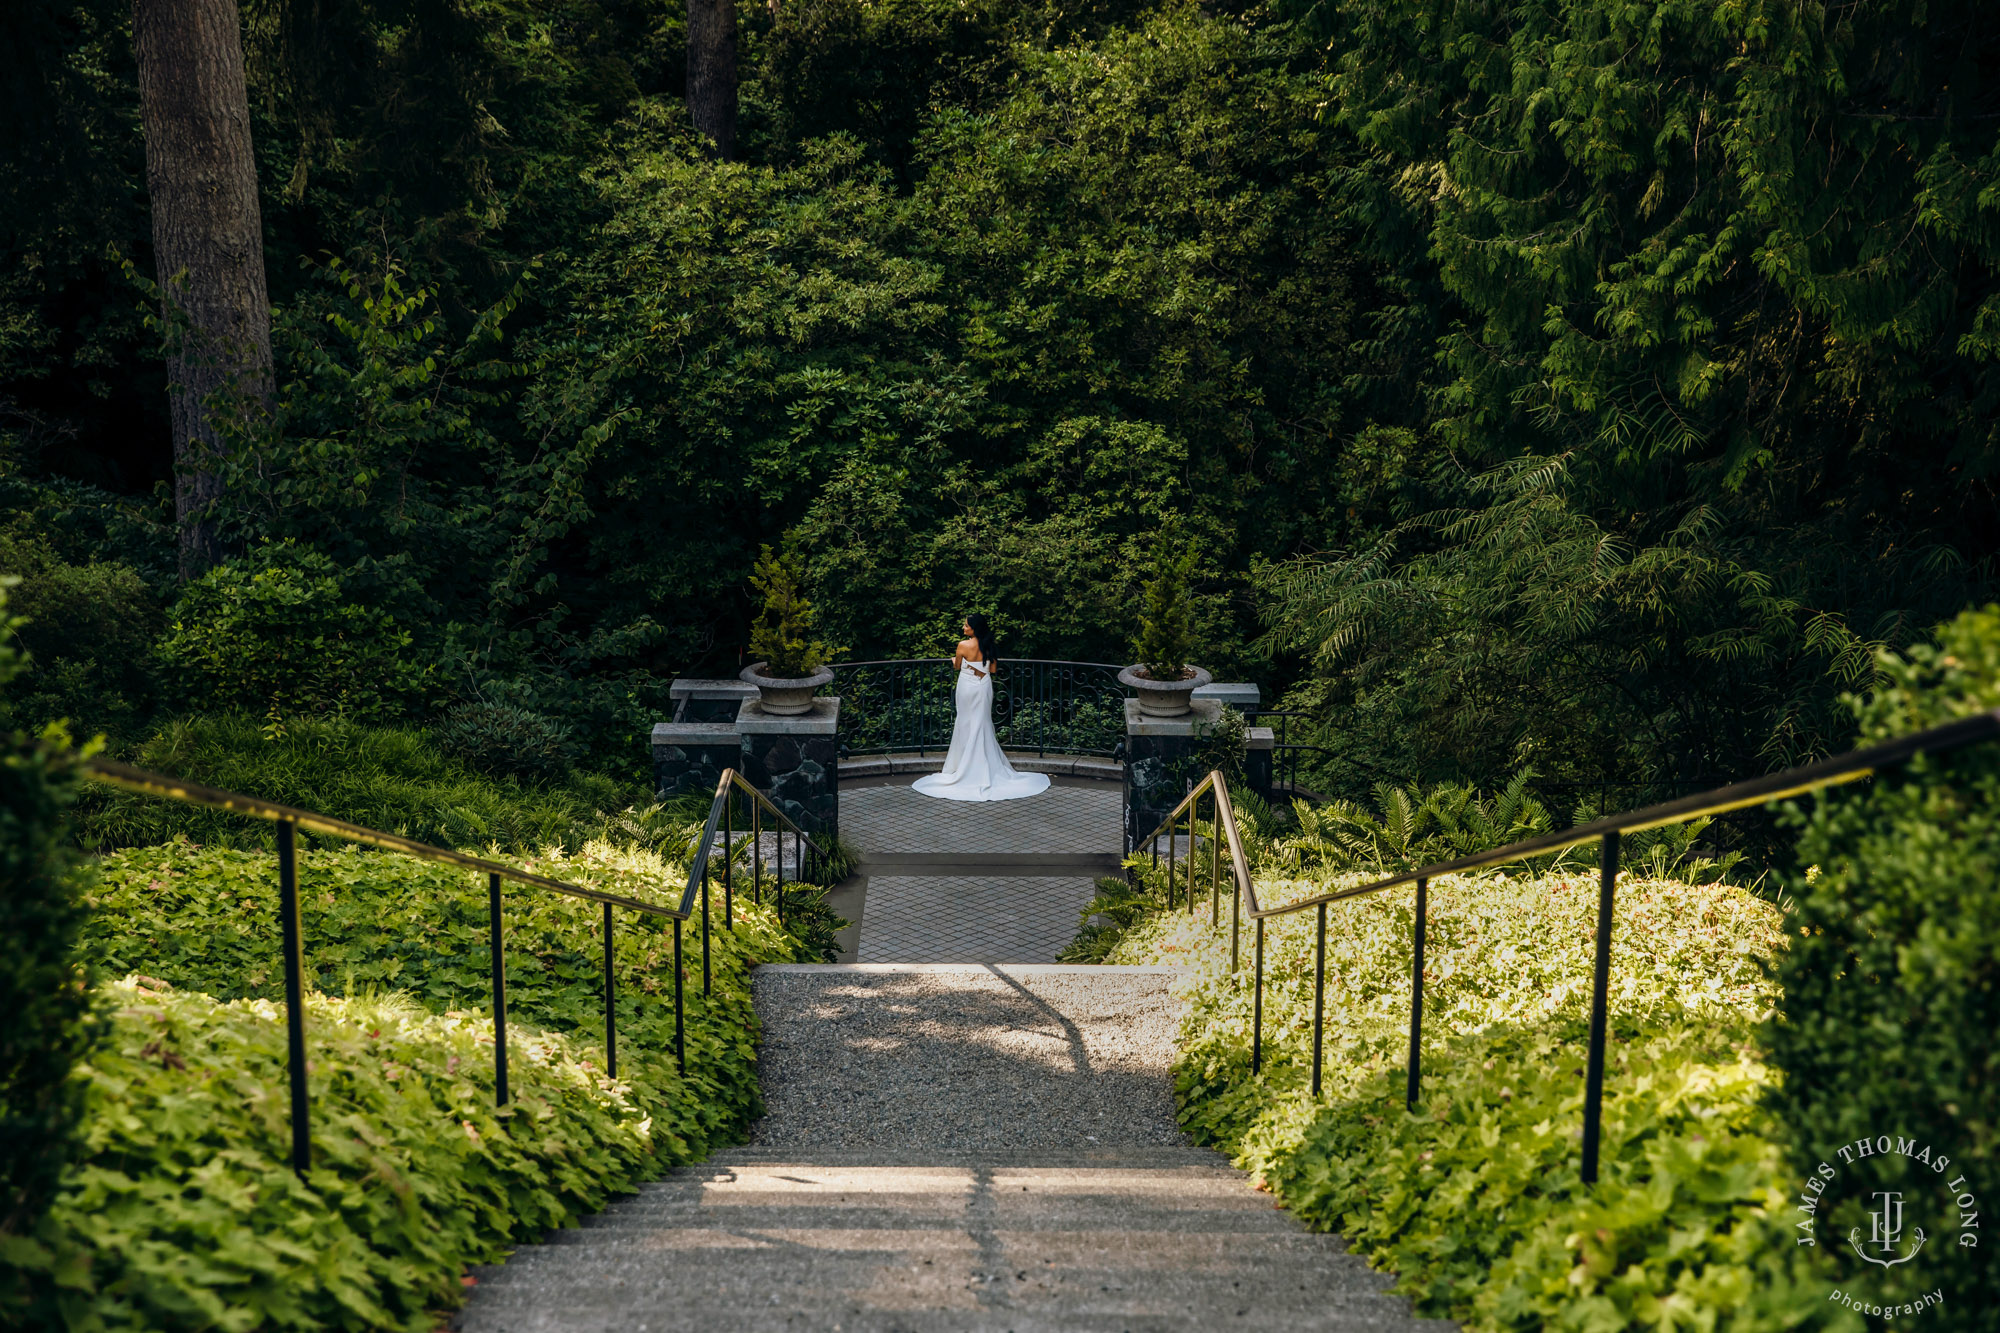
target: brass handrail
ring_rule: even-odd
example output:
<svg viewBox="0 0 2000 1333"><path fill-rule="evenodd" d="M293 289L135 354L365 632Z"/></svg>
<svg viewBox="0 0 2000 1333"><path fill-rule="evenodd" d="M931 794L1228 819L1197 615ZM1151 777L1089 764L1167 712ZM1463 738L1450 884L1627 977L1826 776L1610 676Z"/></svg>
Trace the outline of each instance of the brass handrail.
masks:
<svg viewBox="0 0 2000 1333"><path fill-rule="evenodd" d="M1194 830L1202 794L1210 794L1212 824L1220 828L1230 853L1234 898L1231 931L1231 972L1238 970L1240 918L1246 913L1256 923L1252 1072L1260 1073L1265 920L1314 908L1317 912L1311 1093L1318 1097L1322 1086L1327 905L1413 883L1418 891L1413 924L1412 1010L1405 1104L1415 1107L1420 1083L1423 966L1429 881L1438 876L1487 868L1557 852L1593 841L1601 843L1600 892L1582 1147L1582 1180L1594 1184L1598 1170L1613 905L1621 835L1763 804L1859 780L1922 756L2000 738L2000 707L1832 758L1507 844L1500 847L1276 906L1262 906L1245 856L1226 779L1218 769L1199 781L1145 840L1157 865L1162 835L1167 845L1167 897L1173 903L1178 830L1184 814L1189 829L1187 911L1194 912ZM1220 842L1211 836L1211 924L1219 924Z"/></svg>
<svg viewBox="0 0 2000 1333"><path fill-rule="evenodd" d="M303 1013L304 979L296 868L296 832L301 829L487 875L495 1053L496 1104L507 1105L509 1097L501 885L506 880L602 904L606 1073L617 1077L613 907L673 920L675 1040L676 1067L686 1076L683 925L694 914L697 885L702 889L704 993L709 989L710 965L706 863L716 817L712 809L700 852L678 905L669 907L576 884L308 810L145 770L96 755L83 758L79 768L92 780L140 794L273 822L276 827L286 994L293 1168L302 1174L310 1168L311 1152ZM734 783L792 829L807 847L812 845L794 823L733 770L725 770L717 798Z"/></svg>
<svg viewBox="0 0 2000 1333"><path fill-rule="evenodd" d="M292 824L297 828L484 873L499 875L505 879L648 914L687 920L692 910L686 899L678 910L570 883L325 815L145 770L98 756L82 761L86 774L96 781L130 791L268 821Z"/></svg>
<svg viewBox="0 0 2000 1333"><path fill-rule="evenodd" d="M761 812L767 811L785 826L777 831L775 904L779 923L784 924L784 828L793 833L795 866L794 883L804 879L805 854L808 849L819 859L827 854L771 800L732 767L722 771L697 850L691 857L683 904L690 912L697 891L700 895L703 959L703 994L710 994L711 982L709 943L711 926L710 861L719 823L723 832L724 927L733 930L734 793L741 792L749 798L751 809L753 882L756 901L762 903L762 838Z"/></svg>

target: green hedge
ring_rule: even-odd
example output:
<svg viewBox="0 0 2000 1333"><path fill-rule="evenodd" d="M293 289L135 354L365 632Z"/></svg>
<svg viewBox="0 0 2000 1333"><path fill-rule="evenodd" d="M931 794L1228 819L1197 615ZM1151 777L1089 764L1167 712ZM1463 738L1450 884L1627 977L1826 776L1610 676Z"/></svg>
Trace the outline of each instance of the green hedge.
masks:
<svg viewBox="0 0 2000 1333"><path fill-rule="evenodd" d="M1785 1007L1766 1035L1773 1065L1785 1075L1772 1094L1798 1180L1811 1179L1824 1161L1836 1173L1827 1186L1796 1197L1792 1222L1811 1224L1813 1272L1821 1285L1865 1294L1871 1304L1901 1303L1929 1290L1946 1292L1946 1317L1954 1329L2000 1330L2000 1241L1963 1219L2000 1205L2000 902L2000 744L1990 742L1880 776L1870 785L1830 794L1801 819L1800 862L1816 868L1788 885L1797 902L1796 933L1780 964ZM2000 608L1986 608L1943 626L1937 644L1883 660L1884 685L1858 710L1865 744L2000 706ZM1928 1233L1916 1257L1890 1268L1862 1266L1847 1240L1854 1228L1871 1235L1870 1198L1876 1189L1905 1192L1906 1224ZM1839 1149L1884 1134L1931 1148L1929 1162L1894 1153L1847 1161ZM1933 1169L1938 1154L1951 1158L1948 1170Z"/></svg>
<svg viewBox="0 0 2000 1333"><path fill-rule="evenodd" d="M68 1073L91 1039L89 998L72 954L84 913L79 889L61 845L63 809L74 796L75 772L66 734L54 728L42 734L0 733L0 1013L6 1016L0 1027L0 1272L13 1245L47 1206L69 1157L78 1107ZM14 682L26 665L8 641L7 584L0 581L0 687ZM0 1313L5 1313L6 1293L0 1289Z"/></svg>
<svg viewBox="0 0 2000 1333"><path fill-rule="evenodd" d="M698 928L687 935L688 1077L674 1069L671 923L618 912L619 1081L603 1078L600 907L560 895L510 887L505 906L514 1107L493 1110L485 884L481 877L381 853L344 848L301 852L299 870L309 1001L315 1166L302 1184L287 1169L286 1093L274 858L267 852L179 843L117 852L102 859L84 951L97 969L135 975L105 989L118 1014L110 1049L85 1067L87 1155L71 1173L30 1257L45 1323L80 1329L431 1329L462 1293L462 1269L601 1205L610 1194L734 1140L759 1109L748 966L803 956L769 909L740 903L737 929L714 931L714 994L701 995ZM685 873L653 852L593 843L525 861L542 872L647 897Z"/></svg>
<svg viewBox="0 0 2000 1333"><path fill-rule="evenodd" d="M244 555L232 557L183 585L157 649L170 693L197 707L248 709L274 719L333 711L366 722L404 717L439 692L434 665L420 664L411 633L386 611L358 602L343 586L340 567L324 553L287 541L259 543Z"/></svg>

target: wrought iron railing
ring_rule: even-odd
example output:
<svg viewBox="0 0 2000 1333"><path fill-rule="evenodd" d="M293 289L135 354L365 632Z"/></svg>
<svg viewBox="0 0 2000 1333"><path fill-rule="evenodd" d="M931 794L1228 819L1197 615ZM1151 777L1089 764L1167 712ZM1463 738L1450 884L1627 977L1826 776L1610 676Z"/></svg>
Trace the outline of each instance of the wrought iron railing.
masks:
<svg viewBox="0 0 2000 1333"><path fill-rule="evenodd" d="M765 863L765 811L780 822L771 829L774 906L781 926L785 921L785 889L786 831L792 833L793 883L805 880L808 852L818 869L828 855L760 791L732 768L723 770L697 847L691 859L683 902L699 897L703 950L703 988L706 995L710 986L709 942L711 927L711 862L721 836L724 928L733 929L734 870L738 850L748 846L754 900L762 904ZM746 807L748 844L738 843L737 816L739 804Z"/></svg>
<svg viewBox="0 0 2000 1333"><path fill-rule="evenodd" d="M1124 733L1124 701L1129 692L1117 679L1121 666L1100 663L1002 658L994 677L993 719L1002 747L1015 751L1047 754L1113 756ZM839 739L847 754L942 751L949 746L955 714L951 658L835 663L835 679L825 692L840 695Z"/></svg>
<svg viewBox="0 0 2000 1333"><path fill-rule="evenodd" d="M296 832L303 830L487 874L497 1105L509 1102L502 884L510 882L602 903L604 1027L607 1076L617 1077L613 908L674 920L675 1059L680 1073L686 1074L683 979L683 927L699 905L702 916L701 946L704 995L711 987L710 919L706 847L714 832L714 813L678 904L667 906L571 883L321 814L144 770L96 756L83 760L84 773L96 781L142 794L275 822L280 896L280 922L285 980L293 1169L303 1174L310 1167L310 1116L305 1049L303 948L296 869ZM725 772L718 790L739 788L755 810L760 829L765 811L776 821L780 910L782 920L782 864L786 831L792 833L795 862L801 867L812 840L768 800L731 770ZM734 922L725 890L725 926ZM761 902L762 859L755 874Z"/></svg>
<svg viewBox="0 0 2000 1333"><path fill-rule="evenodd" d="M1300 785L1299 774L1300 765L1307 755L1330 755L1334 753L1330 748L1310 743L1293 742L1289 735L1289 726L1292 719L1308 719L1314 715L1305 712L1281 710L1260 710L1255 719L1257 724L1271 727L1273 733L1272 778L1274 793L1319 800L1319 794Z"/></svg>
<svg viewBox="0 0 2000 1333"><path fill-rule="evenodd" d="M1596 932L1582 1138L1582 1180L1594 1184L1598 1175L1614 898L1621 835L1757 806L1865 778L1918 757L2000 738L2000 708L1848 754L1530 838L1486 851L1268 908L1258 900L1225 779L1218 771L1199 782L1141 846L1149 846L1156 865L1163 841L1166 849L1168 901L1178 901L1175 870L1183 821L1187 826L1186 889L1188 913L1196 911L1196 825L1203 795L1209 796L1212 830L1207 849L1211 921L1218 925L1223 852L1226 845L1233 882L1230 972L1239 971L1241 922L1246 913L1255 925L1251 1071L1261 1074L1265 920L1312 909L1317 913L1312 1032L1311 1089L1316 1098L1322 1089L1327 912L1329 904L1415 884L1412 944L1412 993L1405 1103L1414 1109L1420 1086L1424 963L1428 885L1433 878L1549 855L1593 841L1600 843L1600 893Z"/></svg>

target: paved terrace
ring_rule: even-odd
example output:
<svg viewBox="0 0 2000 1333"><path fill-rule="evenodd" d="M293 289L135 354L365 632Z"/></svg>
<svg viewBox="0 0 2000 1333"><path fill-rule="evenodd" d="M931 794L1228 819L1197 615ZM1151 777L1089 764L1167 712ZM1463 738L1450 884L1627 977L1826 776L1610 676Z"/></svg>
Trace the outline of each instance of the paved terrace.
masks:
<svg viewBox="0 0 2000 1333"><path fill-rule="evenodd" d="M1051 963L1075 934L1097 876L1117 872L1122 845L1122 790L1116 783L1061 777L1041 795L1009 802L965 803L928 798L910 789L911 776L897 775L842 787L842 834L861 856L860 872L834 898L834 908L855 925L843 934L843 961L918 963L986 962Z"/></svg>

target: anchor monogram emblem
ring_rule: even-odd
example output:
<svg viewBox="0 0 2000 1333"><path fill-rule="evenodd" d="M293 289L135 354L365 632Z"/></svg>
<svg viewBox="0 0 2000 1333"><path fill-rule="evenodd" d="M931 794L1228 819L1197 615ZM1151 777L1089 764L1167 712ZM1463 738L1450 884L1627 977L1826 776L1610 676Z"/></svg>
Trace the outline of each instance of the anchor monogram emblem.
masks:
<svg viewBox="0 0 2000 1333"><path fill-rule="evenodd" d="M1871 1236L1867 1244L1893 1257L1879 1257L1869 1254L1859 1239L1860 1228L1856 1226L1850 1230L1850 1244L1858 1256L1866 1262L1884 1267L1891 1267L1907 1262L1921 1250L1926 1238L1921 1227L1910 1228L1915 1238L1907 1253L1897 1255L1896 1250L1903 1233L1903 1196L1899 1191L1881 1191L1872 1196L1880 1202L1880 1207L1871 1211Z"/></svg>

